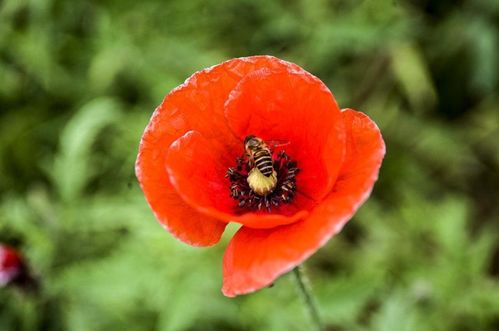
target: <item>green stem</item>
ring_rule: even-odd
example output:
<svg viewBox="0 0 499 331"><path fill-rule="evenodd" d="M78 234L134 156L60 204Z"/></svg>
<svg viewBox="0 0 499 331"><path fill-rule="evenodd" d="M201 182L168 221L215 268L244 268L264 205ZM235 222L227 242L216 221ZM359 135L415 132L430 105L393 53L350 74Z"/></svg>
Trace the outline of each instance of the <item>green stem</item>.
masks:
<svg viewBox="0 0 499 331"><path fill-rule="evenodd" d="M324 329L315 300L312 294L307 277L306 276L302 267L298 265L293 271L297 284L311 318L317 330L320 331L324 330Z"/></svg>

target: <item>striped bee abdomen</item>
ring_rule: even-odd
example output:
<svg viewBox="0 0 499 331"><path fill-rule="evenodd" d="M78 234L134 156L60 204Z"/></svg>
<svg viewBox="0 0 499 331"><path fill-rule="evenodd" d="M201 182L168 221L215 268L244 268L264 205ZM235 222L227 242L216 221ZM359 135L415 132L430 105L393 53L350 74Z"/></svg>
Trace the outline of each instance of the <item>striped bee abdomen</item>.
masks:
<svg viewBox="0 0 499 331"><path fill-rule="evenodd" d="M260 172L267 177L271 176L274 170L273 167L273 163L271 154L269 150L264 148L260 149L254 153L253 157L255 164L255 165Z"/></svg>

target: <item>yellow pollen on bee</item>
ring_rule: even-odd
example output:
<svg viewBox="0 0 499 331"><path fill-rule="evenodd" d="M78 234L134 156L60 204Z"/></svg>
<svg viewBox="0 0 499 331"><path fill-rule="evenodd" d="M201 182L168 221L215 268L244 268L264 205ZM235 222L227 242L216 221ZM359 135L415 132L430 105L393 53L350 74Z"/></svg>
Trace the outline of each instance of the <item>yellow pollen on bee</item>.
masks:
<svg viewBox="0 0 499 331"><path fill-rule="evenodd" d="M247 181L250 187L255 193L259 195L264 196L272 192L276 185L277 181L277 174L275 169L269 177L266 176L261 173L258 168L254 167L248 174Z"/></svg>

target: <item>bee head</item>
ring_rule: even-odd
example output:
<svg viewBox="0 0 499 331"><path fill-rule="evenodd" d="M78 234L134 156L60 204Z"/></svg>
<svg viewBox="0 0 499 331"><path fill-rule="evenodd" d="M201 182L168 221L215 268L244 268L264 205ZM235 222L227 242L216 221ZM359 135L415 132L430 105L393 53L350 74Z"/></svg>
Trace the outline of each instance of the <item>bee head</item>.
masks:
<svg viewBox="0 0 499 331"><path fill-rule="evenodd" d="M261 139L253 135L248 135L245 139L244 141L245 149L249 152L256 149L261 145L262 141Z"/></svg>

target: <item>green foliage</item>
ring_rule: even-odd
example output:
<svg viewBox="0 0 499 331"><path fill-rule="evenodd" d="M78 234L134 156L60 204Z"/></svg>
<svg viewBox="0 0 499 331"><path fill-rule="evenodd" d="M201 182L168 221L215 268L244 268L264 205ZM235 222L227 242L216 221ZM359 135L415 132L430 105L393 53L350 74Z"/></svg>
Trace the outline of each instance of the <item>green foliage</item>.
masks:
<svg viewBox="0 0 499 331"><path fill-rule="evenodd" d="M235 56L272 54L297 63L321 78L333 90L340 104L366 112L378 123L384 135L388 153L372 198L337 236L306 263L328 330L496 330L499 326L499 176L499 28L499 7L496 0L431 1L367 0L304 1L224 0L208 3L204 1L33 1L5 0L0 3L0 240L22 250L41 285L38 292L27 293L13 287L0 289L0 330L276 330L309 330L311 325L290 276L283 276L274 287L231 300L220 295L222 252L235 228L231 228L217 247L196 250L175 240L155 221L134 178L134 164L139 138L153 110L165 94L193 72Z"/></svg>

